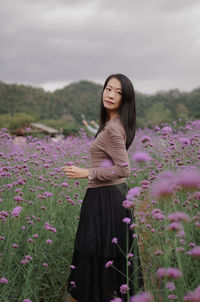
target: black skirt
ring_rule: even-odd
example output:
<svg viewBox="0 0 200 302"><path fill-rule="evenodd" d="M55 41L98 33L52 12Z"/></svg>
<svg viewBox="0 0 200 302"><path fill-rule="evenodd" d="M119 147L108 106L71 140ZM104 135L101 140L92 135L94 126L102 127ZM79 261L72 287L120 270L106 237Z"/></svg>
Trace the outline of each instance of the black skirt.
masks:
<svg viewBox="0 0 200 302"><path fill-rule="evenodd" d="M68 280L67 288L72 297L81 302L107 302L116 296L123 298L124 302L126 299L126 294L121 293L120 288L122 284L127 284L127 274L130 278L128 286L130 295L134 295L137 290L143 286L143 281L137 245L138 239L133 237L133 231L129 229L130 224L127 224L121 220L127 217L133 222L132 212L124 208L122 205L128 191L128 187L125 182L117 185L104 186L93 188L88 188L84 197L81 209L79 223L75 239L72 261L72 268ZM126 259L127 252L134 254L133 258L129 260L128 270L127 268ZM113 266L106 268L105 266L108 261L113 261ZM118 244L112 242L112 238L117 238Z"/></svg>

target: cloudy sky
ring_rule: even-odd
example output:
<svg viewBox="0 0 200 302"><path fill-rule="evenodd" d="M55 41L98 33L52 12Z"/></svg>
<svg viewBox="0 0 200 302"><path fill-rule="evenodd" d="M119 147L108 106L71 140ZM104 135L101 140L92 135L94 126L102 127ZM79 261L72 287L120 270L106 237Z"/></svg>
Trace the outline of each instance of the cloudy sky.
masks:
<svg viewBox="0 0 200 302"><path fill-rule="evenodd" d="M53 90L83 79L90 80L102 84L107 76L113 73L123 73L131 79L136 90L145 93L153 93L157 91L177 88L183 91L189 91L200 86L200 0L195 0L0 0L0 80L7 83L20 83L43 87L46 90Z"/></svg>

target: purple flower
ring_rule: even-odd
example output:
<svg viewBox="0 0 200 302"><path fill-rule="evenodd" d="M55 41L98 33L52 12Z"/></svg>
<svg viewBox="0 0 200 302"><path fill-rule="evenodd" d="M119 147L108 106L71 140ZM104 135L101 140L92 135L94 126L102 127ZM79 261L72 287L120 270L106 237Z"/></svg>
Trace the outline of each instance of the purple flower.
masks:
<svg viewBox="0 0 200 302"><path fill-rule="evenodd" d="M178 173L176 177L176 184L180 186L181 187L190 189L191 188L198 188L199 185L200 187L200 170L190 168L190 169L185 170Z"/></svg>
<svg viewBox="0 0 200 302"><path fill-rule="evenodd" d="M25 258L28 260L32 260L32 256L28 255L25 255Z"/></svg>
<svg viewBox="0 0 200 302"><path fill-rule="evenodd" d="M127 217L125 217L125 219L124 217L122 221L127 224L130 224L131 223L131 219Z"/></svg>
<svg viewBox="0 0 200 302"><path fill-rule="evenodd" d="M180 143L181 141L182 145L190 145L190 140L188 138L182 137L184 138L180 138L179 141Z"/></svg>
<svg viewBox="0 0 200 302"><path fill-rule="evenodd" d="M171 221L176 222L183 221L188 222L190 221L190 217L185 213L181 212L174 212L176 213L169 214L167 217L168 220Z"/></svg>
<svg viewBox="0 0 200 302"><path fill-rule="evenodd" d="M162 278L167 277L169 279L177 279L181 277L182 277L182 272L180 271L176 268L159 268L157 271L157 276L158 278Z"/></svg>
<svg viewBox="0 0 200 302"><path fill-rule="evenodd" d="M177 296L175 295L170 294L172 295L168 295L168 299L171 300L176 300L177 298Z"/></svg>
<svg viewBox="0 0 200 302"><path fill-rule="evenodd" d="M185 295L184 300L184 301L195 302L199 302L200 300L200 284L195 290L190 292Z"/></svg>
<svg viewBox="0 0 200 302"><path fill-rule="evenodd" d="M18 248L18 245L14 243L12 245L13 248Z"/></svg>
<svg viewBox="0 0 200 302"><path fill-rule="evenodd" d="M141 142L144 143L152 140L151 139L149 136L144 136L142 137L141 138Z"/></svg>
<svg viewBox="0 0 200 302"><path fill-rule="evenodd" d="M103 168L109 168L113 166L113 162L111 161L112 160L106 159L102 161L100 166Z"/></svg>
<svg viewBox="0 0 200 302"><path fill-rule="evenodd" d="M142 292L130 298L130 302L153 302L154 300L154 298L152 294L148 292Z"/></svg>
<svg viewBox="0 0 200 302"><path fill-rule="evenodd" d="M109 261L105 264L105 268L108 268L112 266L113 265L113 261Z"/></svg>
<svg viewBox="0 0 200 302"><path fill-rule="evenodd" d="M156 182L152 184L151 191L151 196L154 198L160 198L169 196L173 194L174 188L174 184L172 180L163 180L161 179Z"/></svg>
<svg viewBox="0 0 200 302"><path fill-rule="evenodd" d="M50 245L52 244L52 240L51 239L47 239L46 242L49 246Z"/></svg>
<svg viewBox="0 0 200 302"><path fill-rule="evenodd" d="M191 250L186 253L186 254L191 255L195 258L197 259L200 258L200 246L197 246L195 247Z"/></svg>
<svg viewBox="0 0 200 302"><path fill-rule="evenodd" d="M48 267L48 264L46 263L42 263L43 268L44 267Z"/></svg>
<svg viewBox="0 0 200 302"><path fill-rule="evenodd" d="M139 162L148 162L152 160L152 157L151 159L150 155L143 151L135 151L137 152L133 153L132 158L131 156L132 161Z"/></svg>
<svg viewBox="0 0 200 302"><path fill-rule="evenodd" d="M169 134L172 133L172 128L168 126L166 126L162 128L162 134L165 135L169 133Z"/></svg>
<svg viewBox="0 0 200 302"><path fill-rule="evenodd" d="M124 301L120 298L117 297L113 299L109 302L122 302Z"/></svg>
<svg viewBox="0 0 200 302"><path fill-rule="evenodd" d="M28 299L24 299L23 302L32 302L32 300Z"/></svg>
<svg viewBox="0 0 200 302"><path fill-rule="evenodd" d="M72 269L75 269L75 266L74 265L70 265L71 270Z"/></svg>
<svg viewBox="0 0 200 302"><path fill-rule="evenodd" d="M7 284L8 283L8 279L7 279L3 277L4 278L0 278L0 283Z"/></svg>
<svg viewBox="0 0 200 302"><path fill-rule="evenodd" d="M120 287L120 291L122 294L126 294L129 289L128 285L126 284L122 284Z"/></svg>
<svg viewBox="0 0 200 302"><path fill-rule="evenodd" d="M176 268L167 268L166 270L166 274L167 278L176 279L180 278L181 276L182 278L182 272L181 272Z"/></svg>
<svg viewBox="0 0 200 302"><path fill-rule="evenodd" d="M183 226L179 223L177 222L173 222L168 226L168 230L171 231L179 231L183 230Z"/></svg>
<svg viewBox="0 0 200 302"><path fill-rule="evenodd" d="M124 208L129 209L134 207L135 203L133 201L125 200L124 200L122 204Z"/></svg>
<svg viewBox="0 0 200 302"><path fill-rule="evenodd" d="M112 239L112 243L117 244L118 243L118 239L119 238L115 237Z"/></svg>
<svg viewBox="0 0 200 302"><path fill-rule="evenodd" d="M141 188L139 187L135 187L131 189L130 189L126 195L126 199L129 200L135 199L134 198L139 196L141 192Z"/></svg>
<svg viewBox="0 0 200 302"><path fill-rule="evenodd" d="M170 290L171 291L173 291L175 288L175 286L173 282L167 282L166 284L166 288Z"/></svg>
<svg viewBox="0 0 200 302"><path fill-rule="evenodd" d="M74 281L70 281L70 284L73 286L71 287L76 287L76 285Z"/></svg>
<svg viewBox="0 0 200 302"><path fill-rule="evenodd" d="M22 207L21 206L17 206L17 207L13 209L12 214L13 217L19 217L20 212L22 211Z"/></svg>

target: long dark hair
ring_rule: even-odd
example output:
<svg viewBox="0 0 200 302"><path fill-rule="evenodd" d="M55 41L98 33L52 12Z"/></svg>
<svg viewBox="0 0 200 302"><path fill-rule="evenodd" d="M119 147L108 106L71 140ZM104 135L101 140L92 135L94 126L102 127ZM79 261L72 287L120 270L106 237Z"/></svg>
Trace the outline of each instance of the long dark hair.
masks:
<svg viewBox="0 0 200 302"><path fill-rule="evenodd" d="M99 123L99 127L98 131L95 136L95 139L104 127L107 120L107 113L106 109L103 104L103 94L104 90L106 87L108 82L111 78L115 78L119 80L121 84L122 88L122 99L120 107L118 112L120 117L121 122L124 128L126 135L126 149L128 149L132 142L135 136L136 124L136 118L135 99L135 95L134 88L132 83L125 75L121 74L111 74L106 80L104 84L101 96L100 112Z"/></svg>

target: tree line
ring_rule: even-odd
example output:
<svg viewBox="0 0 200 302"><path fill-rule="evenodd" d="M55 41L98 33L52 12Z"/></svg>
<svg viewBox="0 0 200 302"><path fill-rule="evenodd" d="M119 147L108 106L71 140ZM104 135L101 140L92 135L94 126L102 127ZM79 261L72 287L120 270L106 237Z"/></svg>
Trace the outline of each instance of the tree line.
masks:
<svg viewBox="0 0 200 302"><path fill-rule="evenodd" d="M82 125L82 114L89 120L94 120L98 123L102 85L83 80L77 83L73 83L67 86L62 89L58 89L53 92L47 92L40 88L35 88L31 86L14 84L7 84L0 81L0 128L7 128L11 131L30 122L39 122L58 129L63 127L65 134L76 133ZM179 120L183 121L188 120L200 119L200 87L190 92L182 92L177 89L166 91L160 91L154 94L144 94L136 91L136 101L137 123L137 128L143 128L148 125L159 125L162 123L168 123Z"/></svg>

